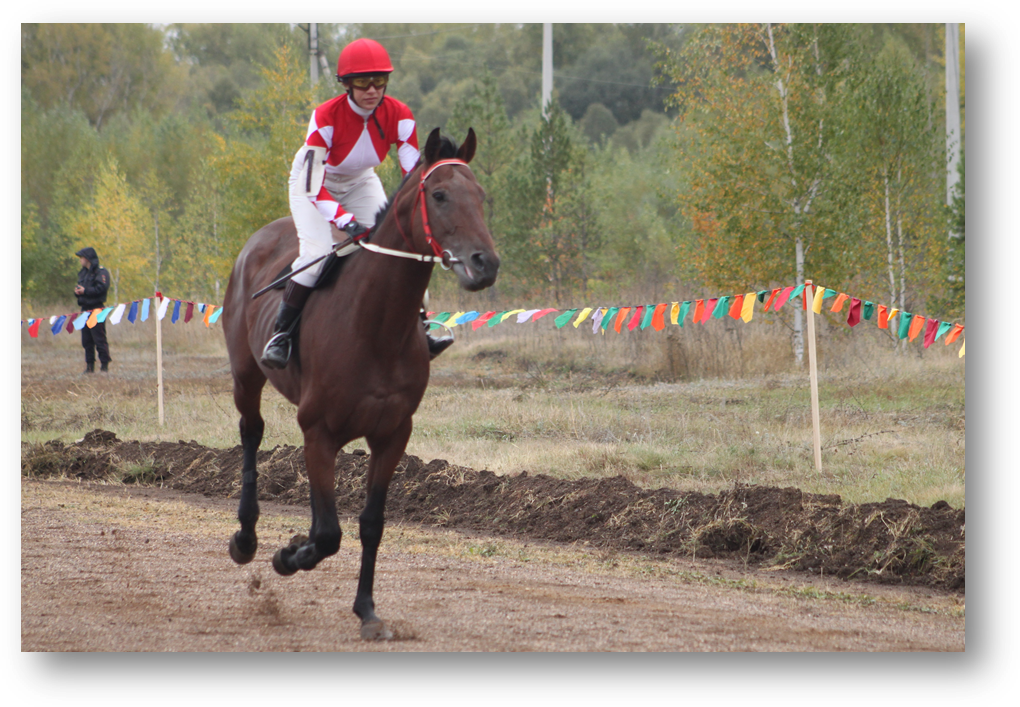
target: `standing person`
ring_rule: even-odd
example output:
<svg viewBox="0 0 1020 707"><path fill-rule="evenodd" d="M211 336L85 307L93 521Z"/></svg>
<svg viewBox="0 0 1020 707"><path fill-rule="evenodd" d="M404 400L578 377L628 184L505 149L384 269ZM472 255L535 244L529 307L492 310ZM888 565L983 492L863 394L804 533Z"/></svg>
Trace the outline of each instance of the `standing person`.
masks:
<svg viewBox="0 0 1020 707"><path fill-rule="evenodd" d="M415 119L409 107L385 93L393 67L385 47L372 39L362 38L348 44L342 51L338 61L337 78L347 91L314 109L304 143L294 157L289 179L289 203L299 239L299 254L291 266L295 270L329 252L334 244L331 225L344 232L355 241L364 237L375 224L376 215L388 202L375 168L385 158L391 146L395 144L402 174L406 175L416 167L419 157ZM278 314L273 335L265 346L261 359L263 365L276 369L283 369L289 360L291 331L324 265L324 260L288 280ZM452 342L452 337L429 338L429 348L433 358ZM352 245L343 249L349 252L356 248Z"/></svg>
<svg viewBox="0 0 1020 707"><path fill-rule="evenodd" d="M100 266L97 252L91 247L85 247L75 253L79 257L82 267L78 274L77 284L74 290L79 305L83 311L90 311L104 306L110 281L110 273ZM95 357L98 352L102 372L108 372L108 365L111 360L104 322L96 323L92 328L82 326L82 345L85 350L86 367L83 373L94 373Z"/></svg>

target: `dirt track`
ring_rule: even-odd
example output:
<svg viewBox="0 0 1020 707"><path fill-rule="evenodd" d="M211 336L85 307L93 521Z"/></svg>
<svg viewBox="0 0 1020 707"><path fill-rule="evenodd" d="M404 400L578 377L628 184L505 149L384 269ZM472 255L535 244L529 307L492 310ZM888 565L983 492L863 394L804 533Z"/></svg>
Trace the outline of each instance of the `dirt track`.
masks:
<svg viewBox="0 0 1020 707"><path fill-rule="evenodd" d="M364 457L339 460L338 493L346 535L340 553L311 572L277 577L268 562L273 551L308 526L307 490L301 498L301 473L287 449L263 452L260 483L266 495L292 504L263 500L259 553L252 565L238 566L226 556L226 540L236 528L237 501L215 490L219 475L236 485L237 469L215 456L236 453L177 444L173 464L144 449L165 486L210 485L203 493L87 481L105 463L104 482L136 443L121 443L106 432L84 444L22 450L33 475L22 478L21 519L22 651L729 651L964 651L964 623L962 509L922 509L895 501L876 509L844 508L833 499L814 500L793 490L735 490L727 497L678 500L623 486L591 488L544 477L505 478L406 457L380 555L376 584L376 608L397 634L392 643L362 643L352 609L360 550L345 491ZM838 553L837 547L796 558L780 531L766 522L769 508L782 510L785 526L828 518L827 531L867 542L871 526L885 527L885 553L881 569L864 564L851 583L819 571ZM540 500L530 482L547 485L546 524L527 534L498 519L514 517L512 498ZM610 535L588 532L571 539L570 519L587 499L602 504ZM46 459L80 482L42 480ZM473 498L442 507L453 513L436 517L425 498ZM285 485L272 470L285 457L296 479ZM567 542L545 541L555 520ZM482 505L489 507L489 523L471 520ZM791 569L801 561L817 564L813 573ZM950 517L960 537L949 537ZM811 534L798 533L804 550ZM526 511L513 521L528 524ZM644 525L647 510L656 524ZM415 519L415 509L432 523ZM642 552L626 549L639 541ZM942 535L927 528L944 525Z"/></svg>

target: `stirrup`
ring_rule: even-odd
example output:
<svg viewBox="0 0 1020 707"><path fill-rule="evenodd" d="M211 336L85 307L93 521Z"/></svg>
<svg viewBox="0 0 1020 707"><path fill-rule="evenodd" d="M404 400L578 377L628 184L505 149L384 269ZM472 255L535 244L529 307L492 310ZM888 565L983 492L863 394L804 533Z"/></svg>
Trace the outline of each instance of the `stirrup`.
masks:
<svg viewBox="0 0 1020 707"><path fill-rule="evenodd" d="M292 341L288 332L280 332L271 337L264 348L260 362L265 366L272 369L284 369L289 361L292 349Z"/></svg>
<svg viewBox="0 0 1020 707"><path fill-rule="evenodd" d="M445 323L434 320L422 318L426 329L426 335L430 356L430 361L434 359L454 343L454 334L452 328ZM428 327L432 324L436 324L445 328L449 333L448 335L434 339L428 332Z"/></svg>

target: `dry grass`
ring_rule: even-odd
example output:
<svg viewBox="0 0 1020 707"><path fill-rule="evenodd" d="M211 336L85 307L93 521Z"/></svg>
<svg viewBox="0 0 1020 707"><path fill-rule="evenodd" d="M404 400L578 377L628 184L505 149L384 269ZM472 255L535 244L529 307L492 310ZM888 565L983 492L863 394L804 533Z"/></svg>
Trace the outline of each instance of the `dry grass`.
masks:
<svg viewBox="0 0 1020 707"><path fill-rule="evenodd" d="M898 354L873 326L820 325L819 337L823 475L813 469L808 377L792 360L787 332L779 318L745 324L725 321L659 332L593 335L589 327L555 329L549 317L539 323L482 328L456 327L458 343L434 364L431 384L417 414L408 452L428 460L439 457L458 465L510 474L523 470L569 478L622 475L642 486L714 491L737 482L798 487L806 491L839 494L852 503L896 497L926 506L941 499L960 507L965 501L965 368L954 347L911 345L906 354ZM122 439L194 441L219 448L238 444L230 375L220 328L205 329L200 322L164 326L166 426L157 425L153 321L111 327L113 374L82 377L83 359L78 336L41 334L37 341L22 335L22 441L73 440L96 427L112 430ZM267 424L264 446L303 443L292 405L268 387L262 405Z"/></svg>

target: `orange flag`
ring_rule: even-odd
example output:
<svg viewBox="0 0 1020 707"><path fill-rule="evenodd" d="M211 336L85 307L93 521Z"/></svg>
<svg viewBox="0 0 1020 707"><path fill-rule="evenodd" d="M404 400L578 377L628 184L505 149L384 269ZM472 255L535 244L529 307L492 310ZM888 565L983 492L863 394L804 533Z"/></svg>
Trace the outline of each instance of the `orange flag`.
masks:
<svg viewBox="0 0 1020 707"><path fill-rule="evenodd" d="M772 305L777 296L781 292L781 288L775 288L772 292L765 304L763 311L769 311L770 306Z"/></svg>
<svg viewBox="0 0 1020 707"><path fill-rule="evenodd" d="M652 324L653 330L660 331L665 328L664 314L667 304L665 303L661 303L656 306L653 315Z"/></svg>
<svg viewBox="0 0 1020 707"><path fill-rule="evenodd" d="M878 305L878 328L883 329L888 329L888 310L886 306L882 305Z"/></svg>
<svg viewBox="0 0 1020 707"><path fill-rule="evenodd" d="M835 302L830 310L832 312L841 312L843 304L850 298L847 294L843 293L839 293Z"/></svg>
<svg viewBox="0 0 1020 707"><path fill-rule="evenodd" d="M89 328L95 327L98 322L98 314L103 310L100 308L92 311L89 317L86 322L86 326Z"/></svg>
<svg viewBox="0 0 1020 707"><path fill-rule="evenodd" d="M730 308L728 313L731 318L738 319L741 317L742 308L744 295L740 294L736 294L734 300Z"/></svg>
<svg viewBox="0 0 1020 707"><path fill-rule="evenodd" d="M695 299L695 311L693 317L693 322L698 323L702 318L704 311L704 299Z"/></svg>
<svg viewBox="0 0 1020 707"><path fill-rule="evenodd" d="M914 315L909 330L908 337L911 342L916 338L923 327L926 320L926 318L920 315Z"/></svg>
<svg viewBox="0 0 1020 707"><path fill-rule="evenodd" d="M619 313L616 318L614 325L614 330L618 333L620 333L623 322L627 314L631 309L630 307L626 307L620 309Z"/></svg>
<svg viewBox="0 0 1020 707"><path fill-rule="evenodd" d="M946 339L946 345L954 342L960 335L964 329L963 325L959 324L955 324L953 328L948 335Z"/></svg>

